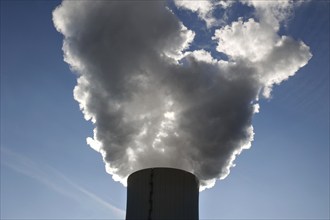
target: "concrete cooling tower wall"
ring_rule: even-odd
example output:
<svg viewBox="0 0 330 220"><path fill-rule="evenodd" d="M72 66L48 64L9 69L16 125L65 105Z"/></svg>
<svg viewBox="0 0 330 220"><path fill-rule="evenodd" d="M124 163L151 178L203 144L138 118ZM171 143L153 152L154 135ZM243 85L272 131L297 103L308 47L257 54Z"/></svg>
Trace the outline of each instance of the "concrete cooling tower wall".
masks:
<svg viewBox="0 0 330 220"><path fill-rule="evenodd" d="M148 168L150 169L145 169L135 172L128 177L127 197L126 220L130 220L143 219L147 220L166 219L168 220L173 219L181 219L198 220L198 214L199 180L192 174L182 170L170 168Z"/></svg>

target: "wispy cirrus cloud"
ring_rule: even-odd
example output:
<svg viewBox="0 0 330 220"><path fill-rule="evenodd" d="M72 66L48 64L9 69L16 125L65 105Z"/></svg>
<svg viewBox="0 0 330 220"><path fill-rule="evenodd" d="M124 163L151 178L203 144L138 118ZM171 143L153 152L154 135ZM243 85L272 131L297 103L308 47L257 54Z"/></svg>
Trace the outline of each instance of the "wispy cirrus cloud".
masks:
<svg viewBox="0 0 330 220"><path fill-rule="evenodd" d="M62 173L56 169L46 164L40 163L42 162L37 162L30 158L4 147L1 147L1 166L5 166L16 172L33 179L43 184L52 190L58 193L79 203L95 203L119 218L124 218L125 214L125 210L119 208L104 200L94 193L86 189L73 181Z"/></svg>

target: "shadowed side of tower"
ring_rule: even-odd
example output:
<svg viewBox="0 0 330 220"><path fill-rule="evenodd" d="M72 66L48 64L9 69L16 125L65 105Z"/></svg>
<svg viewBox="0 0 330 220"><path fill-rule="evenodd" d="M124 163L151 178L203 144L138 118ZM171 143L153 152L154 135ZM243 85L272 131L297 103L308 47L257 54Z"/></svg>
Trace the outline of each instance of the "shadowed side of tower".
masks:
<svg viewBox="0 0 330 220"><path fill-rule="evenodd" d="M198 220L198 211L199 183L197 178L192 174L182 170L170 168L151 168L138 171L132 174L128 177L127 196L126 220L146 219L146 220L169 219L181 219Z"/></svg>

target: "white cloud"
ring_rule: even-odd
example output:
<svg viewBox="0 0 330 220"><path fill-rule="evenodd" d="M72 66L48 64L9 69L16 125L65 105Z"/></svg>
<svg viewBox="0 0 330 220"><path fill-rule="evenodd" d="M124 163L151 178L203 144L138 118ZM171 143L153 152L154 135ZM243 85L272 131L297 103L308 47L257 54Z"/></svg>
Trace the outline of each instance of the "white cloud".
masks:
<svg viewBox="0 0 330 220"><path fill-rule="evenodd" d="M203 50L195 50L191 52L187 52L185 55L187 59L188 58L190 57L197 61L209 63L216 63L216 59L213 58L211 54L207 51Z"/></svg>
<svg viewBox="0 0 330 220"><path fill-rule="evenodd" d="M230 7L233 5L234 1L228 0L201 0L203 1L197 0L174 0L176 7L182 9L189 10L192 12L197 14L200 19L205 21L206 26L209 28L213 26L218 25L224 22L223 20L216 19L213 14L215 9L219 7L225 9ZM226 17L225 13L223 17Z"/></svg>
<svg viewBox="0 0 330 220"><path fill-rule="evenodd" d="M291 76L292 76L302 67L306 65L309 60L312 56L309 51L309 47L300 41L296 41L291 38L286 36L282 36L274 45L272 50L264 59L257 63L258 70L260 79L264 85L264 91L263 95L266 97L270 96L271 89L274 84L279 84L283 81L287 80Z"/></svg>
<svg viewBox="0 0 330 220"><path fill-rule="evenodd" d="M273 24L268 22L268 17L261 17L260 23L251 18L244 22L241 18L231 24L217 30L212 38L218 42L217 51L224 53L228 56L232 62L247 62L255 69L254 76L259 80L264 97L270 97L271 89L274 84L279 84L295 74L300 68L306 65L311 56L309 49L303 42L297 41L287 36L279 36L277 32L279 28L274 28ZM255 6L265 8L265 10L271 10L272 7L292 7L291 2L287 2L286 4L272 3L261 3L258 1L254 3L249 1L249 3ZM283 14L275 10L280 15L276 16L284 19L287 15L285 11ZM265 23L263 19L267 19Z"/></svg>
<svg viewBox="0 0 330 220"><path fill-rule="evenodd" d="M193 173L200 179L202 189L212 187L216 180L225 178L229 173L236 157L245 149L249 148L253 139L252 117L258 110L259 93L262 92L265 97L269 97L273 85L280 83L296 73L311 57L308 46L287 36L279 36L270 19L262 15L258 21L252 18L246 21L241 19L216 30L213 40L218 41L217 51L227 54L229 61L217 60L206 50L185 51L194 38L194 33L183 26L176 16L166 8L165 2L160 1L134 2L105 1L89 2L65 1L53 12L53 19L56 27L65 37L63 50L68 63L79 75L74 94L87 120L91 120L95 124L94 137L87 140L91 147L101 153L107 170L115 180L126 184L127 176L134 171L150 167L170 167L183 169ZM206 8L207 4L216 4L210 1L198 2L178 1L181 6L205 16L211 13L212 8ZM275 18L280 20L287 16L277 9Z"/></svg>
<svg viewBox="0 0 330 220"><path fill-rule="evenodd" d="M267 24L272 26L276 32L279 28L281 22L285 22L291 15L294 9L294 8L307 1L291 0L268 1L252 0L241 0L242 3L246 4L255 8L256 12L256 14L262 22L267 23Z"/></svg>
<svg viewBox="0 0 330 220"><path fill-rule="evenodd" d="M174 2L177 7L192 11L193 12L197 13L200 18L205 21L207 26L209 27L213 25L216 21L212 14L213 13L214 5L213 5L211 0L205 0L201 1L197 0L184 1L180 0L175 0Z"/></svg>
<svg viewBox="0 0 330 220"><path fill-rule="evenodd" d="M217 51L222 52L229 56L233 59L245 59L250 61L255 62L264 58L272 49L275 43L279 38L272 28L271 26L259 23L251 18L245 22L241 19L215 31L213 39L218 41Z"/></svg>

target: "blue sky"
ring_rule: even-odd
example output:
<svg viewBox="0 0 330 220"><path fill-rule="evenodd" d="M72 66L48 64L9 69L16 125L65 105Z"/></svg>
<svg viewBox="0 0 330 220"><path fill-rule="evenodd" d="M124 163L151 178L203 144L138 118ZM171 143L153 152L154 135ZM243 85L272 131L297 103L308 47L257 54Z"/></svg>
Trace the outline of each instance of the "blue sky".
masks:
<svg viewBox="0 0 330 220"><path fill-rule="evenodd" d="M62 44L63 36L55 30L52 20L52 11L61 1L1 1L1 219L111 219L124 218L126 198L126 188L119 183L112 180L111 176L105 172L101 156L86 144L86 137L92 136L93 124L85 121L77 103L73 98L73 89L76 84L76 77L63 60ZM243 151L235 161L236 165L226 179L217 182L215 186L200 193L200 219L329 219L329 1L312 1L297 8L282 32L309 45L313 57L296 75L273 89L272 99L260 101L260 112L253 117L255 135L251 149ZM232 16L237 18L246 8L233 9ZM192 25L187 18L186 26ZM188 16L182 11L182 16Z"/></svg>

